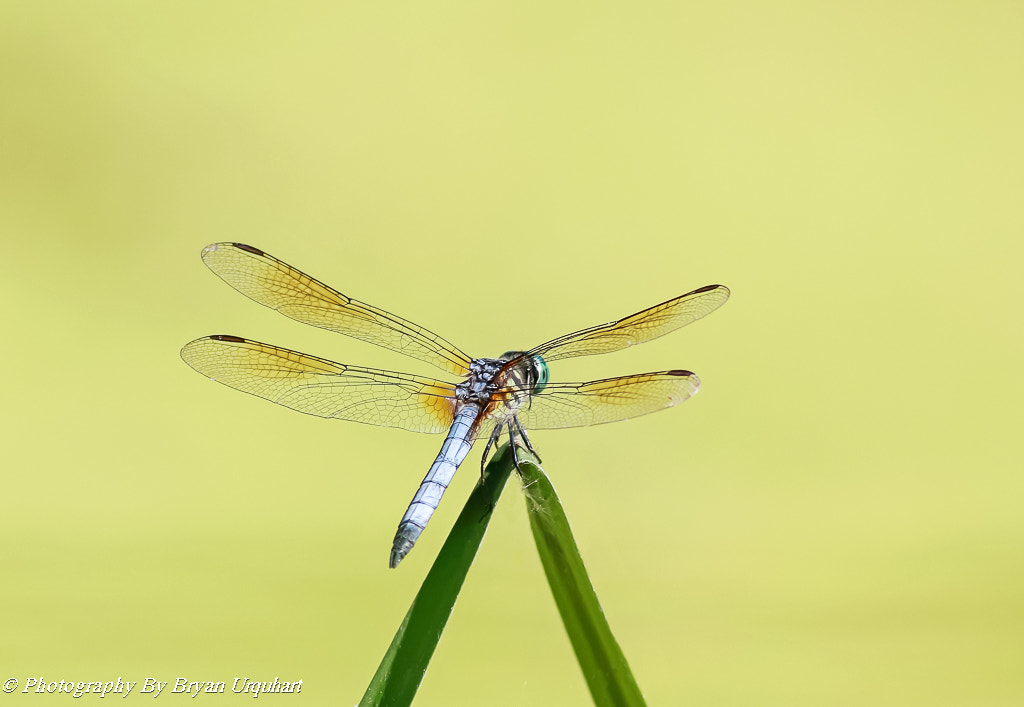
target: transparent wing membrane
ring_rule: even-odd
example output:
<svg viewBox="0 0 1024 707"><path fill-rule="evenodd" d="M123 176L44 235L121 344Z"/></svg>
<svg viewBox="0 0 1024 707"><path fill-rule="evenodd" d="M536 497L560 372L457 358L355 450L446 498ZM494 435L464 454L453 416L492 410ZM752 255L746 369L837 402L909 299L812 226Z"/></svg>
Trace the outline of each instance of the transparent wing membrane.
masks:
<svg viewBox="0 0 1024 707"><path fill-rule="evenodd" d="M251 246L235 243L217 243L206 247L202 254L203 262L228 284L251 299L298 321L356 338L424 361L456 375L465 375L471 359L451 343L426 329L371 305L352 299L293 267Z"/></svg>
<svg viewBox="0 0 1024 707"><path fill-rule="evenodd" d="M660 337L708 315L726 302L730 294L729 289L721 285L709 285L624 318L569 334L537 346L527 353L542 356L546 361L613 352Z"/></svg>
<svg viewBox="0 0 1024 707"><path fill-rule="evenodd" d="M700 379L690 371L677 370L628 376L581 383L552 383L531 397L517 412L518 418L527 429L552 429L593 425L629 419L674 406L695 395L700 387Z"/></svg>
<svg viewBox="0 0 1024 707"><path fill-rule="evenodd" d="M347 365L254 341L231 336L212 336L191 341L180 351L184 361L201 374L230 387L304 413L320 417L346 420L419 432L438 433L447 431L453 421L455 406L453 385L421 377Z"/></svg>

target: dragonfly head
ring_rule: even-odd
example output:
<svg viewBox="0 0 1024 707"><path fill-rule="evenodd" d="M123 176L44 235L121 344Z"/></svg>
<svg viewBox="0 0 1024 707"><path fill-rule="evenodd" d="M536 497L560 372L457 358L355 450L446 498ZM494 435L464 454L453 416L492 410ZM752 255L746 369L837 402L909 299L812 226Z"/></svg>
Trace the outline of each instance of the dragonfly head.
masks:
<svg viewBox="0 0 1024 707"><path fill-rule="evenodd" d="M515 366L525 373L530 394L536 394L545 388L549 380L549 369L543 358L539 355L531 355L521 351L509 351L500 356L503 361L516 361Z"/></svg>

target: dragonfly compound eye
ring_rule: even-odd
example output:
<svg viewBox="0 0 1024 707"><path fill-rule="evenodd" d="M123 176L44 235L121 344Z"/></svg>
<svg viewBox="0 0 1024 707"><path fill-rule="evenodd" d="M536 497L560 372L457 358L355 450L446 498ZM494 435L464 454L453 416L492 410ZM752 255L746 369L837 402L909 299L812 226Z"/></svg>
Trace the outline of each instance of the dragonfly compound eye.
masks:
<svg viewBox="0 0 1024 707"><path fill-rule="evenodd" d="M549 369L546 363L540 355L531 356L536 380L533 391L534 394L538 393L545 388L549 380Z"/></svg>

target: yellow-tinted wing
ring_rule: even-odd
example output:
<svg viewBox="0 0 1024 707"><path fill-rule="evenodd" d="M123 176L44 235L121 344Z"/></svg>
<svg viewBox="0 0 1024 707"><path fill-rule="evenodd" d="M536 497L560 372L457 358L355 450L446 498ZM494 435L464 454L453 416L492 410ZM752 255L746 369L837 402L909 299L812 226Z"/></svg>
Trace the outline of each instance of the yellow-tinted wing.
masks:
<svg viewBox="0 0 1024 707"><path fill-rule="evenodd" d="M219 335L198 339L187 344L180 350L183 360L201 374L230 387L307 414L422 432L438 433L447 431L452 424L455 406L455 387L449 384L415 376L347 365L238 337Z"/></svg>
<svg viewBox="0 0 1024 707"><path fill-rule="evenodd" d="M516 412L520 421L527 429L552 429L593 425L629 419L677 405L696 394L700 386L700 379L693 373L682 369L599 380L585 383L551 383L530 397Z"/></svg>
<svg viewBox="0 0 1024 707"><path fill-rule="evenodd" d="M540 345L529 351L530 355L539 355L548 361L580 356L612 352L655 339L708 315L726 302L731 292L723 285L709 285L619 320L592 327L566 335Z"/></svg>
<svg viewBox="0 0 1024 707"><path fill-rule="evenodd" d="M356 338L427 362L453 374L465 375L471 359L451 343L426 329L380 309L353 299L283 262L251 246L237 243L218 243L207 246L202 253L203 262L228 284L253 300L298 321Z"/></svg>

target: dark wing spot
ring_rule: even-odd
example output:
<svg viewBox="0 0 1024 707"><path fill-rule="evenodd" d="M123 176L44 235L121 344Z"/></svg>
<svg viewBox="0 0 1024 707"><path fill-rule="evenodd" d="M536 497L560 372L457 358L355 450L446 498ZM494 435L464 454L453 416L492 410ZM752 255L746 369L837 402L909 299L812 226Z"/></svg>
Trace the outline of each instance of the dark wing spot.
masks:
<svg viewBox="0 0 1024 707"><path fill-rule="evenodd" d="M235 343L245 343L246 339L240 337L229 335L213 335L207 338L218 341L223 341Z"/></svg>
<svg viewBox="0 0 1024 707"><path fill-rule="evenodd" d="M261 257L265 255L264 252L252 246L246 244L238 243L233 243L232 245L239 249Z"/></svg>

